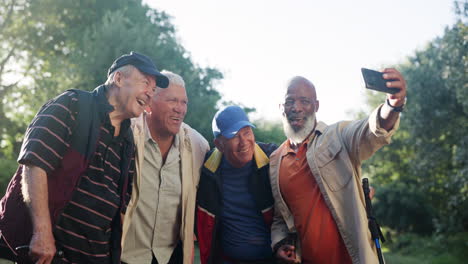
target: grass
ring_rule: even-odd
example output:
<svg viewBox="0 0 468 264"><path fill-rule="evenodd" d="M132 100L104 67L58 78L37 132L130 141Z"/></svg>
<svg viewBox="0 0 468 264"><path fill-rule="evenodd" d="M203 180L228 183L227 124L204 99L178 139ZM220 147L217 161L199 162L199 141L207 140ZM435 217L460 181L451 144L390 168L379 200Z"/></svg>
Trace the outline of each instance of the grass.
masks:
<svg viewBox="0 0 468 264"><path fill-rule="evenodd" d="M404 255L397 253L388 253L384 255L385 257L386 264L443 264L459 264L464 262L458 257L448 254L444 254L437 256L433 256L431 251L426 253L428 254L416 256L410 256Z"/></svg>
<svg viewBox="0 0 468 264"><path fill-rule="evenodd" d="M391 244L385 242L383 251L386 264L456 264L465 263L468 258L466 247L468 249L468 233L460 233L456 235L445 237L436 236L426 237L417 236L412 234L407 234L399 236L399 238ZM195 264L200 264L198 245L196 245L195 252ZM0 264L13 264L13 262L0 259Z"/></svg>
<svg viewBox="0 0 468 264"><path fill-rule="evenodd" d="M398 264L402 263L409 264L422 264L421 259L415 256L404 256L400 254L396 253L385 253L387 254L384 254L386 264Z"/></svg>
<svg viewBox="0 0 468 264"><path fill-rule="evenodd" d="M413 234L402 234L391 244L385 245L384 252L384 256L387 264L398 264L402 263L407 264L453 264L466 263L466 259L468 259L468 251L465 249L468 248L468 233L458 233L451 235L442 235L420 236Z"/></svg>

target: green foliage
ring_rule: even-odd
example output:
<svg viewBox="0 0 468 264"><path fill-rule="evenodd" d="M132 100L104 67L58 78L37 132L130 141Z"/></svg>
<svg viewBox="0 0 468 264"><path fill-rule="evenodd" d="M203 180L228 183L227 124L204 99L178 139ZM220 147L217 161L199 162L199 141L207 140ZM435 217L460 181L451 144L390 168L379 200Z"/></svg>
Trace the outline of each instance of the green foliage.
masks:
<svg viewBox="0 0 468 264"><path fill-rule="evenodd" d="M375 200L374 211L378 218L380 224L391 228L400 232L405 231L414 232L420 234L430 234L433 229L433 225L432 221L434 217L434 211L430 204L425 203L426 198L424 193L415 185L411 184L407 184L400 181L396 181L380 187L377 190L378 196Z"/></svg>
<svg viewBox="0 0 468 264"><path fill-rule="evenodd" d="M404 255L396 253L387 253L389 254L384 254L386 263L389 264L402 264L400 263L409 264L456 264L463 263L461 259L446 253L442 253L441 255L437 256L432 256L429 258L427 254L416 255L412 254L408 255Z"/></svg>
<svg viewBox="0 0 468 264"><path fill-rule="evenodd" d="M278 146L282 144L286 139L286 138L283 131L282 126L279 122L275 122L263 120L258 120L255 122L253 122L256 127L254 131L255 135L257 141L268 143L274 143L278 145Z"/></svg>
<svg viewBox="0 0 468 264"><path fill-rule="evenodd" d="M415 256L405 256L400 254L394 253L386 253L384 254L385 262L387 264L399 264L403 263L408 264L422 264L421 260L419 257Z"/></svg>
<svg viewBox="0 0 468 264"><path fill-rule="evenodd" d="M15 172L17 168L18 164L17 164L16 160L4 159L0 159L0 194L2 197L4 193L11 178Z"/></svg>
<svg viewBox="0 0 468 264"><path fill-rule="evenodd" d="M426 234L434 231L451 233L468 230L468 156L468 76L466 72L468 64L467 54L468 48L468 26L460 21L450 28L446 28L444 35L429 43L425 49L408 58L408 62L398 67L408 82L408 101L406 109L402 114L400 127L389 146L385 147L364 164L364 175L373 179L373 185L377 186L376 201L376 213L383 223L401 232L410 231L422 234ZM374 94L368 94L368 102L374 104L381 99Z"/></svg>
<svg viewBox="0 0 468 264"><path fill-rule="evenodd" d="M468 245L468 233L465 232L447 236L436 235L428 236L419 236L411 233L396 235L393 243L385 243L386 246L389 246L389 252L384 254L387 263L391 264L402 263L417 263L440 264L454 264L463 263L468 257L468 253L466 249Z"/></svg>
<svg viewBox="0 0 468 264"><path fill-rule="evenodd" d="M9 148L2 155L14 155L18 153L21 140L16 137L23 132L35 113L41 105L64 90L72 88L91 90L106 80L107 70L115 58L132 50L142 52L153 58L159 69L166 69L179 74L185 79L189 100L188 113L185 121L206 136L211 135L211 119L206 117L212 117L216 111L216 104L221 98L215 87L217 81L223 77L219 71L213 68L202 68L193 63L188 52L180 45L173 26L168 15L142 4L140 0L84 0L80 1L68 0L9 0L0 4L0 21L3 25L0 35L0 58L5 61L4 65L15 65L13 69L17 82L5 83L7 72L0 67L0 93L3 103L0 112L0 121L2 132L2 145Z"/></svg>

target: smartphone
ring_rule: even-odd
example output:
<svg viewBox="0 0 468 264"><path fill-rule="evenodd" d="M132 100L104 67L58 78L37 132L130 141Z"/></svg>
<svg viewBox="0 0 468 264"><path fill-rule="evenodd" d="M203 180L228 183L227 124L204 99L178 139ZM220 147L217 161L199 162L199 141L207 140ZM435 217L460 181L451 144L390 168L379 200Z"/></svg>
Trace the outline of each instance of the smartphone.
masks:
<svg viewBox="0 0 468 264"><path fill-rule="evenodd" d="M393 81L395 80L393 79L389 79L387 80L383 78L383 73L377 71L364 68L361 68L361 70L365 83L367 89L370 89L378 91L387 93L394 94L400 91L400 89L396 88L389 88L386 86L386 82Z"/></svg>

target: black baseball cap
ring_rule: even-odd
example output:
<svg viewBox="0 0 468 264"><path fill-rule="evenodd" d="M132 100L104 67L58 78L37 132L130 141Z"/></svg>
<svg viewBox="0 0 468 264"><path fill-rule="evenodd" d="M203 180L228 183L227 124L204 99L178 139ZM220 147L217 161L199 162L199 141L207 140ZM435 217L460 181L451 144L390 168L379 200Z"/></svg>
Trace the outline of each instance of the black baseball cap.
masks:
<svg viewBox="0 0 468 264"><path fill-rule="evenodd" d="M132 65L142 72L156 77L156 85L161 88L166 88L169 84L169 79L164 75L160 73L151 59L147 56L137 52L131 51L130 54L125 54L116 59L108 70L108 76L117 69L123 66L128 65Z"/></svg>

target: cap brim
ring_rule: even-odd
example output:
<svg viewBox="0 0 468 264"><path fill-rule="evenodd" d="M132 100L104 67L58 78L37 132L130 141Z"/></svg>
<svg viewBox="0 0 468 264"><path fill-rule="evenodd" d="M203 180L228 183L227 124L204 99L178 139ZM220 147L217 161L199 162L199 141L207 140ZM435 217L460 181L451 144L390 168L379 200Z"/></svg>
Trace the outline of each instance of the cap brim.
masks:
<svg viewBox="0 0 468 264"><path fill-rule="evenodd" d="M169 81L168 77L167 77L164 75L160 73L156 75L156 83L157 87L163 88L167 88L169 85Z"/></svg>
<svg viewBox="0 0 468 264"><path fill-rule="evenodd" d="M228 129L222 133L220 134L229 139L230 139L234 137L240 129L245 128L243 127L249 126L253 128L255 128L255 126L251 123L248 121L242 120L244 121L240 121L233 125Z"/></svg>
<svg viewBox="0 0 468 264"><path fill-rule="evenodd" d="M162 88L167 88L169 85L169 81L168 77L153 69L150 69L142 67L137 67L139 70L147 74L152 75L156 77L156 83L157 87Z"/></svg>

